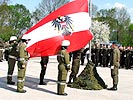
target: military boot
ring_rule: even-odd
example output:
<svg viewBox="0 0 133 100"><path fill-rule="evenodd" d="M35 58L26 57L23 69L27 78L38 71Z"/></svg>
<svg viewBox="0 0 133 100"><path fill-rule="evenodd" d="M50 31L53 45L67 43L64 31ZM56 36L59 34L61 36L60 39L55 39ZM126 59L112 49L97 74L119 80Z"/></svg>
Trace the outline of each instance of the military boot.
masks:
<svg viewBox="0 0 133 100"><path fill-rule="evenodd" d="M39 85L47 85L47 83L43 81L44 77L44 74L40 74L40 80Z"/></svg>
<svg viewBox="0 0 133 100"><path fill-rule="evenodd" d="M43 81L44 79L44 78L46 71L46 67L44 67L41 71L40 76L40 80L39 85L47 85L47 83Z"/></svg>
<svg viewBox="0 0 133 100"><path fill-rule="evenodd" d="M73 82L75 82L77 79L75 75L73 78Z"/></svg>
<svg viewBox="0 0 133 100"><path fill-rule="evenodd" d="M12 81L12 76L7 76L7 84L14 85L16 83Z"/></svg>
<svg viewBox="0 0 133 100"><path fill-rule="evenodd" d="M26 93L26 90L20 90L22 91L17 90L16 92L21 93Z"/></svg>
<svg viewBox="0 0 133 100"><path fill-rule="evenodd" d="M68 84L71 84L71 79L69 79Z"/></svg>
<svg viewBox="0 0 133 100"><path fill-rule="evenodd" d="M42 81L41 82L40 80L39 85L47 85L47 83Z"/></svg>
<svg viewBox="0 0 133 100"><path fill-rule="evenodd" d="M17 82L17 91L15 92L21 93L25 93L27 91L23 89L24 85L24 82Z"/></svg>
<svg viewBox="0 0 133 100"><path fill-rule="evenodd" d="M64 94L65 85L58 84L57 87L57 95L66 96L69 94L65 93Z"/></svg>
<svg viewBox="0 0 133 100"><path fill-rule="evenodd" d="M109 90L111 90L116 91L117 89L117 85L115 84L114 83L113 87L108 89Z"/></svg>
<svg viewBox="0 0 133 100"><path fill-rule="evenodd" d="M69 77L69 81L67 83L68 85L72 84L71 80L72 80L71 74Z"/></svg>

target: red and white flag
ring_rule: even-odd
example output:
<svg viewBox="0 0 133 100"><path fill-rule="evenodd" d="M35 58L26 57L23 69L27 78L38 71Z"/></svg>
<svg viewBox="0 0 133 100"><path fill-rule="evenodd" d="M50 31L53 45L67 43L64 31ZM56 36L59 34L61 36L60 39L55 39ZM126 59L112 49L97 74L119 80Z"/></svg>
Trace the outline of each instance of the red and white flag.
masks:
<svg viewBox="0 0 133 100"><path fill-rule="evenodd" d="M30 56L30 57L34 57L47 56L56 55L59 50L60 50L62 41L65 40L70 40L70 45L68 48L68 52L74 51L79 49L83 47L93 38L93 34L89 31L89 29L91 25L91 18L89 17L88 10L88 0L74 0L76 1L72 1L66 4L55 11L51 13L36 24L32 27L24 34L22 38L25 39L31 39L28 44L27 47L27 51L29 52Z"/></svg>

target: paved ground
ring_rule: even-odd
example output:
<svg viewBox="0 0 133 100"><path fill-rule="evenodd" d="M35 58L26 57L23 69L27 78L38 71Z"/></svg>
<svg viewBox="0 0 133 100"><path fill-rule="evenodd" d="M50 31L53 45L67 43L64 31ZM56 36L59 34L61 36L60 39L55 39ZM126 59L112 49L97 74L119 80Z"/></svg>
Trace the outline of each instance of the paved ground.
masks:
<svg viewBox="0 0 133 100"><path fill-rule="evenodd" d="M65 90L68 94L68 96L60 96L56 95L57 87L56 83L57 77L57 70L58 72L57 66L57 62L55 57L50 57L50 60L48 65L47 72L45 77L45 81L49 84L45 86L39 85L38 86L39 81L40 65L39 63L40 59L38 58L33 58L29 60L27 68L26 76L26 80L24 89L28 90L27 91L27 92L23 94L19 93L16 93L16 83L14 86L6 84L7 67L7 63L6 61L0 62L0 100L43 100L133 100L133 70L129 70L121 69L119 71L119 82L118 91L109 91L105 89L101 90L84 90L66 87L66 90ZM110 69L108 68L97 67L98 72L105 82L110 88L112 85L112 80L110 76ZM13 75L13 80L16 81L17 81L17 65L15 68L15 71ZM80 72L79 73L82 71L85 66L81 66L80 68Z"/></svg>

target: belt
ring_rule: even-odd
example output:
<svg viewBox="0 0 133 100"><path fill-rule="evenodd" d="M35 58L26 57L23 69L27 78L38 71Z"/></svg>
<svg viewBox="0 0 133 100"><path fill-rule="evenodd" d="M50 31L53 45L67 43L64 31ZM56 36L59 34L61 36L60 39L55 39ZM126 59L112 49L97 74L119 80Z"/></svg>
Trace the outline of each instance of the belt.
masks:
<svg viewBox="0 0 133 100"><path fill-rule="evenodd" d="M17 57L10 55L9 54L9 58L11 58L17 60Z"/></svg>
<svg viewBox="0 0 133 100"><path fill-rule="evenodd" d="M29 61L24 58L18 58L18 61L24 61L22 62L27 63Z"/></svg>
<svg viewBox="0 0 133 100"><path fill-rule="evenodd" d="M25 60L25 58L20 58L17 60L21 61Z"/></svg>
<svg viewBox="0 0 133 100"><path fill-rule="evenodd" d="M66 82L62 82L58 81L57 83L61 85L66 85Z"/></svg>
<svg viewBox="0 0 133 100"><path fill-rule="evenodd" d="M0 49L2 51L6 50L4 49Z"/></svg>
<svg viewBox="0 0 133 100"><path fill-rule="evenodd" d="M18 80L18 82L24 82L26 80L22 79L24 80Z"/></svg>

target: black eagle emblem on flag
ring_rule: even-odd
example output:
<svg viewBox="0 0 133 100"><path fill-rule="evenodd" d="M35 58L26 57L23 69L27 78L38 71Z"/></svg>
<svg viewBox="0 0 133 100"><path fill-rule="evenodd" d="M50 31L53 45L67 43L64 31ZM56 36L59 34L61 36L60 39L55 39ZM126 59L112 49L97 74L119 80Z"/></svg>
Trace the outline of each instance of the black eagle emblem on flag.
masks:
<svg viewBox="0 0 133 100"><path fill-rule="evenodd" d="M72 21L70 17L68 16L60 16L58 17L54 20L52 22L52 27L53 25L55 29L59 31L57 32L59 32L63 35L68 35L72 33L73 29L72 25Z"/></svg>

